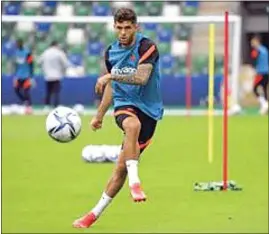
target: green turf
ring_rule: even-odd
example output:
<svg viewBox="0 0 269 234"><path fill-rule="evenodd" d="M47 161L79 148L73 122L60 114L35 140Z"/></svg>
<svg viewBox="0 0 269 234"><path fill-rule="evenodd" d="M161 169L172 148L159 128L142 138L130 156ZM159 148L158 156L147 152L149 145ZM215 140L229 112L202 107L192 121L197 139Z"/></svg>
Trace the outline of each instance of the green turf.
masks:
<svg viewBox="0 0 269 234"><path fill-rule="evenodd" d="M222 130L221 117L215 117L214 163L210 165L207 160L207 117L166 117L159 124L153 143L144 154L140 166L140 174L144 187L149 199L145 204L135 204L131 202L126 184L121 192L97 223L92 228L84 230L76 230L71 227L72 221L91 208L99 198L113 168L113 164L106 164L96 165L84 163L80 155L82 147L88 144L119 144L121 140L121 133L117 128L112 118L108 117L105 121L103 130L95 133L88 129L88 117L83 117L83 129L81 135L74 142L67 144L62 144L55 142L48 137L45 131L45 116L8 116L2 118L2 231L7 233L14 232L36 233L44 232L51 233L90 232L94 233L101 232L211 232L268 232L268 132L267 117L253 116L237 116L230 118L229 139L229 177L243 186L244 190L240 192L193 192L193 182L200 181L221 180L222 174Z"/></svg>

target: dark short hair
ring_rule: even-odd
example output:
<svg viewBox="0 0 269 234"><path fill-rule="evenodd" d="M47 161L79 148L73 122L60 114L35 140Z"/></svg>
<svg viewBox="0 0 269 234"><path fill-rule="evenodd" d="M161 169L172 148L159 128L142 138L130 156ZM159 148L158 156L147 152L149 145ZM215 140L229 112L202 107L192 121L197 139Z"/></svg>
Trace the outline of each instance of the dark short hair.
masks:
<svg viewBox="0 0 269 234"><path fill-rule="evenodd" d="M18 43L16 44L23 44L23 39L19 38L18 38L16 42Z"/></svg>
<svg viewBox="0 0 269 234"><path fill-rule="evenodd" d="M51 46L55 46L58 45L58 42L54 40L54 41L51 42Z"/></svg>
<svg viewBox="0 0 269 234"><path fill-rule="evenodd" d="M129 21L130 21L134 24L138 23L137 22L137 16L136 14L132 9L128 8L121 8L117 10L114 15L114 23L118 22Z"/></svg>
<svg viewBox="0 0 269 234"><path fill-rule="evenodd" d="M258 34L254 34L252 37L252 39L256 39L257 41L261 42L261 36Z"/></svg>

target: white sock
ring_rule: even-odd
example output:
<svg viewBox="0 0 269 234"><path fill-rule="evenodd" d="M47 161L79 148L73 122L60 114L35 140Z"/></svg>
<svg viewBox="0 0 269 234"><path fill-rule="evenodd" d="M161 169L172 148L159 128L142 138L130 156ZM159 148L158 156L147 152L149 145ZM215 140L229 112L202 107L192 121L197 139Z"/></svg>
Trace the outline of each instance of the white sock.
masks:
<svg viewBox="0 0 269 234"><path fill-rule="evenodd" d="M102 195L102 196L96 205L91 211L92 212L93 212L96 217L99 217L101 214L109 204L112 200L111 196L110 198L105 192Z"/></svg>
<svg viewBox="0 0 269 234"><path fill-rule="evenodd" d="M131 186L136 183L140 183L140 180L138 176L138 161L136 160L127 160L126 163L127 170L128 174L129 182L129 186Z"/></svg>
<svg viewBox="0 0 269 234"><path fill-rule="evenodd" d="M266 105L267 103L267 99L266 101L265 97L261 96L259 96L259 99L258 97L260 104L261 108L262 107Z"/></svg>

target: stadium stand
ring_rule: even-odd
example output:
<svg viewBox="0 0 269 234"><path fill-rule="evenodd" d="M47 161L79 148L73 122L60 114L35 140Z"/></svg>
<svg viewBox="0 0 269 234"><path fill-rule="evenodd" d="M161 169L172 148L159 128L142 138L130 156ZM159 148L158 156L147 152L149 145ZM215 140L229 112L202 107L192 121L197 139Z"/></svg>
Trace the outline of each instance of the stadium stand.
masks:
<svg viewBox="0 0 269 234"><path fill-rule="evenodd" d="M99 74L101 70L99 60L103 53L105 47L114 40L114 36L111 32L111 24L106 27L101 24L47 23L31 23L20 22L16 23L3 23L2 26L2 66L4 75L12 73L12 56L14 52L14 43L17 38L21 38L25 40L27 45L32 48L35 56L39 56L50 43L53 40L58 40L66 51L71 62L77 65L81 65L85 67L86 74ZM2 4L3 14L10 15L31 15L86 16L90 15L99 16L104 16L111 15L115 9L123 5L134 8L139 16L178 15L195 15L199 14L201 3L199 1L173 2L133 2L129 1L123 2L80 2L72 1L60 2L56 1L32 2L19 2L7 1ZM192 27L185 24L168 24L145 23L141 25L141 31L158 43L159 51L162 56L161 63L161 68L164 74L170 74L186 73L185 64L188 40L192 40L191 34L194 34L196 39L198 33L192 31L196 26ZM207 55L202 50L200 54L195 54L193 61L193 69L194 73L207 73ZM218 61L216 69L218 73L222 72L222 61ZM40 68L36 67L35 71L36 75L41 73Z"/></svg>

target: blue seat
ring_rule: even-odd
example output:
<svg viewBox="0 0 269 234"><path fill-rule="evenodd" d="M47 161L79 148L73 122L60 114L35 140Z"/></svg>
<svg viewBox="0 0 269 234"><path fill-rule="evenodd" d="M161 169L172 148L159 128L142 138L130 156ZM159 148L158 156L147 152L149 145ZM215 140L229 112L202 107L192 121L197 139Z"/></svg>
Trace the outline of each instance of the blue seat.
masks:
<svg viewBox="0 0 269 234"><path fill-rule="evenodd" d="M52 8L56 8L57 5L57 1L45 1L44 4L45 8L47 6Z"/></svg>
<svg viewBox="0 0 269 234"><path fill-rule="evenodd" d="M101 54L103 51L104 47L103 43L99 42L89 42L87 48L87 49L89 55L93 55L97 56Z"/></svg>
<svg viewBox="0 0 269 234"><path fill-rule="evenodd" d="M144 23L143 26L145 30L157 30L157 28L158 24L156 23Z"/></svg>
<svg viewBox="0 0 269 234"><path fill-rule="evenodd" d="M19 15L20 13L20 7L21 9L20 3L16 2L18 3L12 3L5 6L5 11L4 11L6 15Z"/></svg>
<svg viewBox="0 0 269 234"><path fill-rule="evenodd" d="M169 42L172 40L173 32L171 30L165 29L163 29L159 31L157 35L157 37L160 43L161 42Z"/></svg>
<svg viewBox="0 0 269 234"><path fill-rule="evenodd" d="M106 16L111 14L111 11L109 7L107 6L97 4L93 4L93 15L96 16Z"/></svg>
<svg viewBox="0 0 269 234"><path fill-rule="evenodd" d="M199 1L186 1L185 4L185 6L189 6L198 8L199 6Z"/></svg>
<svg viewBox="0 0 269 234"><path fill-rule="evenodd" d="M161 68L164 69L172 69L174 64L175 59L174 58L174 57L169 54L164 54L166 55L161 56L160 61L161 59L160 63L161 61Z"/></svg>
<svg viewBox="0 0 269 234"><path fill-rule="evenodd" d="M11 40L7 40L3 42L2 43L2 51L1 51L3 55L6 55L8 57L12 57L15 53L16 49L16 45L15 41Z"/></svg>
<svg viewBox="0 0 269 234"><path fill-rule="evenodd" d="M73 64L77 66L82 65L83 59L83 58L81 54L69 54L68 57L69 61Z"/></svg>
<svg viewBox="0 0 269 234"><path fill-rule="evenodd" d="M50 28L51 24L52 23L36 23L36 27L37 31L42 32L48 32Z"/></svg>

